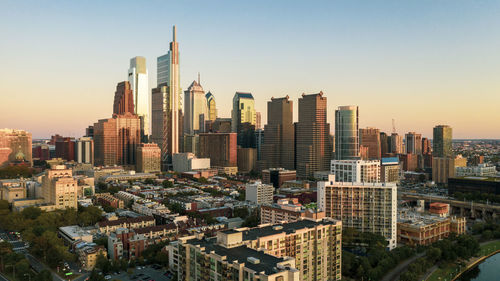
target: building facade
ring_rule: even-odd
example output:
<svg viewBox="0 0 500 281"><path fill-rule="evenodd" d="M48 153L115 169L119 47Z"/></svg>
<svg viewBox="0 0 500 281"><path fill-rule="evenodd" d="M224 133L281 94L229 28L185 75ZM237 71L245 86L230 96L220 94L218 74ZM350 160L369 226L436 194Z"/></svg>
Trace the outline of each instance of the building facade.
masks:
<svg viewBox="0 0 500 281"><path fill-rule="evenodd" d="M331 162L330 173L335 175L336 182L340 182L373 183L380 182L380 161L376 160L332 160Z"/></svg>
<svg viewBox="0 0 500 281"><path fill-rule="evenodd" d="M422 138L421 134L418 134L414 132L410 132L405 135L406 144L405 142L406 148L406 153L409 154L414 154L418 155L422 154Z"/></svg>
<svg viewBox="0 0 500 281"><path fill-rule="evenodd" d="M161 172L161 150L156 143L141 143L137 148L137 157L136 155L137 162L136 167L136 171L143 173L156 173Z"/></svg>
<svg viewBox="0 0 500 281"><path fill-rule="evenodd" d="M352 160L359 159L360 155L359 150L360 145L359 142L359 110L357 106L340 106L335 112L335 159L340 160Z"/></svg>
<svg viewBox="0 0 500 281"><path fill-rule="evenodd" d="M393 183L363 183L335 182L335 178L332 174L328 182L318 182L318 206L320 210L325 211L325 216L341 220L343 227L349 227L354 228L362 232L370 232L379 234L383 236L387 239L389 248L393 249L396 245L397 232L396 228L397 218L397 186Z"/></svg>
<svg viewBox="0 0 500 281"><path fill-rule="evenodd" d="M295 148L296 156L296 170L298 178L305 178L312 177L315 172L328 170L330 165L332 146L330 139L330 126L327 122L327 98L323 96L323 92L307 95L303 93L298 105L299 111L299 118L295 128L295 136L296 144Z"/></svg>
<svg viewBox="0 0 500 281"><path fill-rule="evenodd" d="M433 128L433 153L434 157L453 157L452 142L452 128L447 125L439 125Z"/></svg>
<svg viewBox="0 0 500 281"><path fill-rule="evenodd" d="M210 158L211 166L226 167L237 167L237 133L205 133L199 135L199 154L200 158Z"/></svg>
<svg viewBox="0 0 500 281"><path fill-rule="evenodd" d="M32 134L23 130L7 129L0 129L0 166L7 165L13 163L27 163L31 166L33 162L32 159Z"/></svg>
<svg viewBox="0 0 500 281"><path fill-rule="evenodd" d="M292 170L287 170L283 168L271 168L262 171L262 180L264 184L271 184L276 188L280 188L282 184L286 181L296 180L296 171Z"/></svg>
<svg viewBox="0 0 500 281"><path fill-rule="evenodd" d="M272 185L264 184L262 182L258 181L257 182L251 183L247 183L245 187L245 199L248 201L258 204L258 205L263 204L270 204L273 202L274 188Z"/></svg>
<svg viewBox="0 0 500 281"><path fill-rule="evenodd" d="M251 93L236 92L233 98L232 117L232 133L240 133L240 126L244 123L248 123L255 126L256 124L256 117L255 104L253 96Z"/></svg>
<svg viewBox="0 0 500 281"><path fill-rule="evenodd" d="M213 94L210 91L205 95L208 112L208 115L205 120L208 121L215 121L217 118L217 111L215 98Z"/></svg>
<svg viewBox="0 0 500 281"><path fill-rule="evenodd" d="M135 114L134 105L134 99L133 95L132 90L128 81L125 81L118 83L116 89L114 97L113 110L113 114L122 115L126 113Z"/></svg>
<svg viewBox="0 0 500 281"><path fill-rule="evenodd" d="M140 119L141 131L141 138L142 142L147 142L150 134L151 134L150 129L150 110L148 78L148 73L146 65L146 58L139 56L130 59L130 67L128 71L128 80L133 97L133 113L137 115Z"/></svg>
<svg viewBox="0 0 500 281"><path fill-rule="evenodd" d="M76 149L76 153L75 160L77 163L90 164L94 165L94 142L92 138L88 137L82 137L78 139L77 138L75 147Z"/></svg>
<svg viewBox="0 0 500 281"><path fill-rule="evenodd" d="M204 131L205 124L205 120L208 120L208 113L207 100L205 96L205 92L199 82L193 81L186 91L184 93L184 134L196 134Z"/></svg>
<svg viewBox="0 0 500 281"><path fill-rule="evenodd" d="M360 145L365 146L368 148L368 159L373 160L380 160L382 154L381 150L381 145L380 130L375 128L367 128L363 129L359 130Z"/></svg>
<svg viewBox="0 0 500 281"><path fill-rule="evenodd" d="M78 185L77 180L73 178L71 169L67 169L64 165L58 165L51 169L46 171L46 175L42 179L42 195L46 204L53 205L53 209L61 209L72 208L77 209L77 199Z"/></svg>

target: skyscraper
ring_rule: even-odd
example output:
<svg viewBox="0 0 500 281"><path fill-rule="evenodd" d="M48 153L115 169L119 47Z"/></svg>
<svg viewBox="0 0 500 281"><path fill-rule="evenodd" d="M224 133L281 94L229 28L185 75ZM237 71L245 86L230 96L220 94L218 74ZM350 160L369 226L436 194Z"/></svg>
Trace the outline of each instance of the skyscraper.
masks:
<svg viewBox="0 0 500 281"><path fill-rule="evenodd" d="M387 157L388 154L391 153L390 144L390 136L389 136L384 132L380 132L381 151L381 157Z"/></svg>
<svg viewBox="0 0 500 281"><path fill-rule="evenodd" d="M327 98L323 96L323 92L307 95L303 93L298 105L299 111L299 118L296 127L296 165L298 178L307 178L313 176L314 172L319 171L326 171L330 169L330 164L332 148L329 136L330 130L330 126L327 122Z"/></svg>
<svg viewBox="0 0 500 281"><path fill-rule="evenodd" d="M433 157L453 157L452 142L452 128L447 125L439 125L433 128Z"/></svg>
<svg viewBox="0 0 500 281"><path fill-rule="evenodd" d="M335 152L337 160L352 160L359 159L359 122L359 110L357 106L340 106L335 112L336 116L335 117Z"/></svg>
<svg viewBox="0 0 500 281"><path fill-rule="evenodd" d="M128 71L128 79L133 95L134 114L138 115L141 121L141 138L143 142L147 142L150 134L150 115L148 78L148 74L146 66L146 58L138 56L130 59L130 67Z"/></svg>
<svg viewBox="0 0 500 281"><path fill-rule="evenodd" d="M140 118L133 114L128 112L122 115L118 115L114 114L112 118L99 120L98 122L94 124L94 137L95 165L100 166L125 165L131 166L136 164L136 149L140 142Z"/></svg>
<svg viewBox="0 0 500 281"><path fill-rule="evenodd" d="M252 94L250 93L236 92L233 98L232 119L232 132L239 133L241 124L248 123L252 125L256 125L256 112L254 106L254 99Z"/></svg>
<svg viewBox="0 0 500 281"><path fill-rule="evenodd" d="M414 132L410 132L405 135L406 142L406 153L409 154L415 154L419 155L422 154L422 139L421 134L418 134Z"/></svg>
<svg viewBox="0 0 500 281"><path fill-rule="evenodd" d="M75 144L76 151L75 160L77 163L94 164L94 143L92 138L88 137L82 137L77 140L76 141L76 146Z"/></svg>
<svg viewBox="0 0 500 281"><path fill-rule="evenodd" d="M429 139L427 138L422 138L422 154L426 155L428 154L432 154L431 145L431 143Z"/></svg>
<svg viewBox="0 0 500 281"><path fill-rule="evenodd" d="M179 58L178 43L176 40L176 28L174 25L173 30L173 40L170 44L169 52L165 55L158 57L157 62L157 88L152 90L152 141L158 144L162 152L162 166L166 169L171 162L171 155L179 152L179 147L180 135L182 128L182 119L181 102L180 97L181 93L179 73Z"/></svg>
<svg viewBox="0 0 500 281"><path fill-rule="evenodd" d="M396 133L392 133L390 137L390 142L391 146L390 148L391 152L396 154L400 154L404 153L403 144L403 137L399 135Z"/></svg>
<svg viewBox="0 0 500 281"><path fill-rule="evenodd" d="M204 122L208 117L207 99L206 99L204 90L198 81L193 81L192 83L184 93L184 134L195 134L199 133L204 126Z"/></svg>
<svg viewBox="0 0 500 281"><path fill-rule="evenodd" d="M291 170L295 170L294 163L294 136L293 113L293 101L289 100L289 96L281 98L271 98L271 101L268 101L268 106L267 123L264 130L265 134L264 143L262 147L262 155L261 157L263 168L283 168Z"/></svg>
<svg viewBox="0 0 500 281"><path fill-rule="evenodd" d="M119 114L117 115L128 113L134 114L134 104L133 95L132 91L130 87L130 83L126 81L118 83L116 89L114 99L113 110L113 114Z"/></svg>
<svg viewBox="0 0 500 281"><path fill-rule="evenodd" d="M205 96L208 110L208 116L204 119L206 120L215 121L217 118L217 114L216 103L214 95L209 91Z"/></svg>
<svg viewBox="0 0 500 281"><path fill-rule="evenodd" d="M21 162L25 161L32 165L32 134L23 130L5 129L0 129L0 166L6 165L12 163Z"/></svg>
<svg viewBox="0 0 500 281"><path fill-rule="evenodd" d="M365 129L361 129L359 130L360 134L359 133L360 139L360 145L362 145L368 147L368 158L371 159L378 159L378 161L381 157L381 147L380 130L375 128L367 128Z"/></svg>

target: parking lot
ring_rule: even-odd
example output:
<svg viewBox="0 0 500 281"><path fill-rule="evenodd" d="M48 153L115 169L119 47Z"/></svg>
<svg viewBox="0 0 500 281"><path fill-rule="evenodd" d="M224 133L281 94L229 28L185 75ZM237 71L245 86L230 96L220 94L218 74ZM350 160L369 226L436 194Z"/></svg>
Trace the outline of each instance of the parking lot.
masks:
<svg viewBox="0 0 500 281"><path fill-rule="evenodd" d="M154 269L150 266L147 267L137 267L133 269L133 274L130 275L126 272L121 272L118 274L109 274L112 278L108 280L134 281L148 281L152 280L157 281L171 281L171 279L164 274L168 271L160 269L158 270Z"/></svg>

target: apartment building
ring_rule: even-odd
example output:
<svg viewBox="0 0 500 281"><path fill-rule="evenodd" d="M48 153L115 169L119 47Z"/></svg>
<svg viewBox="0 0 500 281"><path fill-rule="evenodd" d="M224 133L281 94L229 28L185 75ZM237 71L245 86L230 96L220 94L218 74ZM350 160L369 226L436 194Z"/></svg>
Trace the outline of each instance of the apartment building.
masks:
<svg viewBox="0 0 500 281"><path fill-rule="evenodd" d="M114 220L102 221L98 223L98 228L100 233L104 233L108 235L113 232L120 228L129 229L134 229L146 227L155 225L155 218L148 216L142 216L135 218L122 218Z"/></svg>
<svg viewBox="0 0 500 281"><path fill-rule="evenodd" d="M261 225L255 228L243 228L217 232L217 238L207 239L181 238L179 242L172 243L169 247L171 266L178 271L181 280L196 280L200 273L204 274L214 280L341 280L341 240L342 222L331 219L316 220L304 219L281 225ZM253 266L260 265L272 266L273 271L257 270ZM223 262L227 262L232 270L225 274L219 274L227 271ZM233 269L234 267L243 268L243 272ZM221 257L226 256L226 261L222 260L219 264ZM200 254L204 257L200 260L197 258ZM280 271L281 267L285 271Z"/></svg>
<svg viewBox="0 0 500 281"><path fill-rule="evenodd" d="M99 193L95 194L95 200L102 205L110 206L110 207L123 209L124 207L124 201L119 199L115 197L109 193Z"/></svg>
<svg viewBox="0 0 500 281"><path fill-rule="evenodd" d="M271 185L266 184L262 184L262 182L258 181L255 182L246 184L245 191L246 196L246 200L258 204L271 204L273 201L274 187Z"/></svg>
<svg viewBox="0 0 500 281"><path fill-rule="evenodd" d="M363 183L341 182L335 182L335 175L330 175L328 182L318 182L317 200L319 209L325 211L325 216L341 220L344 227L351 227L363 232L368 232L377 233L383 236L387 239L389 248L392 249L396 247L397 199L397 186L393 183Z"/></svg>
<svg viewBox="0 0 500 281"><path fill-rule="evenodd" d="M261 224L273 224L294 222L300 220L301 218L305 218L320 219L324 217L324 212L316 210L306 208L299 203L297 198L286 198L284 199L279 199L277 203L261 205L260 211L261 217Z"/></svg>
<svg viewBox="0 0 500 281"><path fill-rule="evenodd" d="M330 172L335 175L336 180L339 182L365 182L367 183L380 182L380 160L332 160Z"/></svg>

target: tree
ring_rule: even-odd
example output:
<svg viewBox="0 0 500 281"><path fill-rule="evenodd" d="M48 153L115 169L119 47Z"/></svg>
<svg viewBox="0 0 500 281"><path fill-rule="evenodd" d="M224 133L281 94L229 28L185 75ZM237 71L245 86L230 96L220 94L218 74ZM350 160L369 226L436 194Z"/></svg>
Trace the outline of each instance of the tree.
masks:
<svg viewBox="0 0 500 281"><path fill-rule="evenodd" d="M246 219L248 217L249 213L248 208L244 207L238 207L233 210L233 217L239 217L243 219Z"/></svg>
<svg viewBox="0 0 500 281"><path fill-rule="evenodd" d="M29 279L23 275L30 274L30 267L29 262L25 259L23 259L21 260L15 264L15 268L17 276L23 279Z"/></svg>
<svg viewBox="0 0 500 281"><path fill-rule="evenodd" d="M149 178L147 179L146 180L145 178L144 183L150 185L154 185L155 183L155 181L153 179Z"/></svg>
<svg viewBox="0 0 500 281"><path fill-rule="evenodd" d="M6 200L0 200L0 210L8 210L9 208L9 202Z"/></svg>
<svg viewBox="0 0 500 281"><path fill-rule="evenodd" d="M50 271L45 269L36 275L34 280L37 281L52 281L52 275Z"/></svg>
<svg viewBox="0 0 500 281"><path fill-rule="evenodd" d="M162 182L162 186L165 188L173 188L174 186L174 184L169 180L165 180Z"/></svg>
<svg viewBox="0 0 500 281"><path fill-rule="evenodd" d="M426 255L427 259L432 263L434 263L440 259L441 257L441 253L442 253L441 249L435 247L431 247L428 251L427 249Z"/></svg>
<svg viewBox="0 0 500 281"><path fill-rule="evenodd" d="M42 211L40 208L31 206L24 209L23 209L21 213L24 218L27 219L35 219L39 217L41 215Z"/></svg>
<svg viewBox="0 0 500 281"><path fill-rule="evenodd" d="M90 275L89 277L89 281L105 281L105 279L102 275L98 274L99 273L95 270L93 270Z"/></svg>
<svg viewBox="0 0 500 281"><path fill-rule="evenodd" d="M97 257L96 262L96 268L100 269L103 273L104 274L108 273L110 270L111 269L111 265L108 259L101 254L100 253Z"/></svg>

